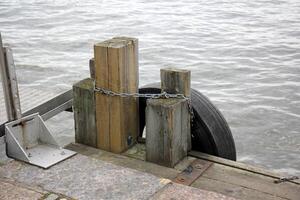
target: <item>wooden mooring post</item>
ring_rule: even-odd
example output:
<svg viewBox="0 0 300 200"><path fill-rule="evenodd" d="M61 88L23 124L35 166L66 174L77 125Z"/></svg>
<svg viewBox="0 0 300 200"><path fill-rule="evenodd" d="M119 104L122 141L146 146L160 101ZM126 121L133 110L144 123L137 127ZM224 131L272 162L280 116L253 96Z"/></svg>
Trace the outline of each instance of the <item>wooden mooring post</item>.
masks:
<svg viewBox="0 0 300 200"><path fill-rule="evenodd" d="M118 93L134 93L138 92L138 42L136 38L119 37L95 44L94 49L95 86L98 88L111 91ZM116 153L123 152L136 142L139 131L139 124L138 99L134 97L124 97L102 94L99 92L95 92L96 114L97 144L98 148Z"/></svg>
<svg viewBox="0 0 300 200"><path fill-rule="evenodd" d="M97 142L96 119L96 108L95 103L94 84L94 80L90 78L87 78L73 85L73 110L75 122L75 142L80 143L97 148Z"/></svg>
<svg viewBox="0 0 300 200"><path fill-rule="evenodd" d="M174 167L180 160L186 156L191 145L190 142L190 116L188 102L189 104L189 99L177 99L173 98L171 99L150 99L147 101L146 116L146 160L151 162L170 167ZM186 71L170 69L161 70L162 90L171 93L180 93L188 96L190 93L190 72Z"/></svg>

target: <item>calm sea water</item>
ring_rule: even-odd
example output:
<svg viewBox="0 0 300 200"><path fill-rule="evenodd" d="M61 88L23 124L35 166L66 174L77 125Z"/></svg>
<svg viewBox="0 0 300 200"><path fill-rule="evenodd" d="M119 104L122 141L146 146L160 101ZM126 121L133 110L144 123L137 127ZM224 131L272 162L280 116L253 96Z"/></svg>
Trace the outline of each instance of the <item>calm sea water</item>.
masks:
<svg viewBox="0 0 300 200"><path fill-rule="evenodd" d="M140 85L159 80L159 68L173 66L191 70L193 87L206 94L222 112L230 125L236 143L239 161L264 166L282 172L300 175L300 0L273 1L269 0L218 0L154 1L136 0L122 1L112 0L108 1L89 0L85 1L73 0L64 1L54 0L0 0L0 28L5 42L13 47L19 82L23 86L41 89L55 93L69 89L72 83L88 76L88 59L93 56L93 43L117 36L130 36L140 38ZM70 115L68 121L73 122ZM64 125L69 130L70 126Z"/></svg>

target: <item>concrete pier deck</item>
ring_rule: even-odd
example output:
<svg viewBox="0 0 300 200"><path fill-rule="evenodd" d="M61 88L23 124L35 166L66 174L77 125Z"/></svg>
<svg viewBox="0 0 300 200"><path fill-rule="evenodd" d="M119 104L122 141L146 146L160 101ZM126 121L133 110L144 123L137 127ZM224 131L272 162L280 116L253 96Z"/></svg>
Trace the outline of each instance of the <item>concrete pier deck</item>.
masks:
<svg viewBox="0 0 300 200"><path fill-rule="evenodd" d="M173 168L169 168L144 161L144 144L139 144L122 154L115 154L79 144L72 143L66 147L79 153L78 154L46 170L21 162L13 160L6 163L0 166L0 199L45 199L49 200L56 199L140 199L168 199L172 200L187 199L242 199L273 200L281 200L285 199L298 200L300 195L300 184L299 180L289 181L277 184L273 182L281 176L271 172L261 169L200 153L195 153L195 157L190 156L183 160ZM209 163L208 167L192 182L179 184L175 183L181 173L185 172L194 161L201 161L202 164Z"/></svg>
<svg viewBox="0 0 300 200"><path fill-rule="evenodd" d="M125 199L216 199L235 199L213 192L207 191L173 183L169 180L164 178L160 178L149 173L143 172L137 170L124 167L79 154L46 170L18 161L11 161L0 167L0 199L93 199L114 199L118 200Z"/></svg>

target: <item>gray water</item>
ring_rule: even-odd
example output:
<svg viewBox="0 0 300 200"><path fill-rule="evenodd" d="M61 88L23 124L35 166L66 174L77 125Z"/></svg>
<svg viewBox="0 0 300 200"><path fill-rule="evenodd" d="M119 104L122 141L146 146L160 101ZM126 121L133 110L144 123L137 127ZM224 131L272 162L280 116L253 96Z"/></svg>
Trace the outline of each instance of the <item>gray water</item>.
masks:
<svg viewBox="0 0 300 200"><path fill-rule="evenodd" d="M54 0L0 0L0 28L5 42L13 48L19 82L23 86L41 89L51 92L60 92L70 88L72 83L88 76L88 59L93 56L93 44L115 36L130 36L140 38L140 85L159 80L159 68L173 66L192 70L192 85L211 99L222 112L230 125L236 144L239 161L271 168L277 171L300 175L300 36L300 0L273 1L269 0L215 0L203 1L199 0L175 1L144 1L140 0L120 1L113 0L107 1L89 0L85 1L73 0L64 1Z"/></svg>

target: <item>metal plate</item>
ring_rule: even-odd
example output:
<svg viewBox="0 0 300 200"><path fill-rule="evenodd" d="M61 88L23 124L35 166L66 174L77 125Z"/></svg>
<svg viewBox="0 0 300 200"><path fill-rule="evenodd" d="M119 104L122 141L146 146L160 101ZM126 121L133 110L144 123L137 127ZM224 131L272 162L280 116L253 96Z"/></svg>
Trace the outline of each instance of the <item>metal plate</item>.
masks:
<svg viewBox="0 0 300 200"><path fill-rule="evenodd" d="M27 152L29 156L29 163L43 168L48 168L72 156L76 154L76 152L61 148L59 149L51 145L47 145L43 144L44 145L39 145L27 150Z"/></svg>
<svg viewBox="0 0 300 200"><path fill-rule="evenodd" d="M174 179L173 182L185 185L190 185L202 175L212 164L211 162L197 159L193 162Z"/></svg>

